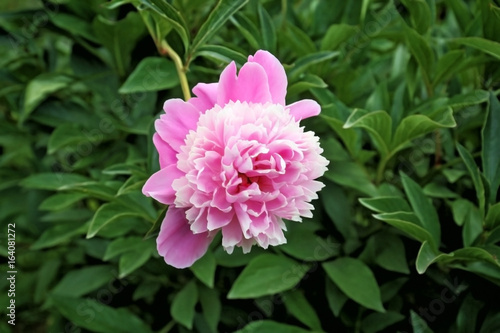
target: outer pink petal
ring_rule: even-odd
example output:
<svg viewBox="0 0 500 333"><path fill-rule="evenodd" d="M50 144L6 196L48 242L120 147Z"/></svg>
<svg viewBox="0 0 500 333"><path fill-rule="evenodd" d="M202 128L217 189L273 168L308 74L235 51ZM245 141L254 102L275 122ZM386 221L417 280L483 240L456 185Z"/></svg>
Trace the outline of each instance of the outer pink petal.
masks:
<svg viewBox="0 0 500 333"><path fill-rule="evenodd" d="M152 197L158 201L164 204L169 205L173 204L175 199L175 192L172 187L172 182L176 179L184 175L184 173L177 168L175 164L171 164L171 165L165 168L160 170L152 175L146 182L142 190L144 195Z"/></svg>
<svg viewBox="0 0 500 333"><path fill-rule="evenodd" d="M257 63L261 65L264 69L268 77L268 82L270 91L272 98L272 103L278 104L285 105L285 99L287 87L287 77L284 68L277 58L267 51L260 50L253 56L249 56L248 61Z"/></svg>
<svg viewBox="0 0 500 333"><path fill-rule="evenodd" d="M177 268L185 268L190 266L205 254L212 239L208 233L193 234L191 230L188 222L185 216L185 210L170 206L162 223L160 232L157 241L157 248L160 255L164 257L166 263Z"/></svg>
<svg viewBox="0 0 500 333"><path fill-rule="evenodd" d="M311 117L316 116L320 113L321 109L320 105L316 101L308 99L304 99L296 102L287 106L290 111L290 113L295 119L297 121Z"/></svg>
<svg viewBox="0 0 500 333"><path fill-rule="evenodd" d="M192 105L180 99L169 99L164 104L164 109L166 113L160 117L160 119L156 120L155 125L156 130L162 139L170 145L175 151L179 152L179 148L183 145L186 137L190 130L195 129L200 115L200 111Z"/></svg>
<svg viewBox="0 0 500 333"><path fill-rule="evenodd" d="M236 66L234 62L231 62L224 70L221 75L219 82L218 89L217 104L224 105L231 101L236 102L236 101L252 103L261 103L272 102L271 92L269 91L268 77L263 67L257 63L247 62L240 70L238 76L236 76Z"/></svg>
<svg viewBox="0 0 500 333"><path fill-rule="evenodd" d="M163 140L161 138L158 134L159 133L154 133L153 138L153 142L159 154L159 158L160 168L164 168L173 164L176 164L177 160L176 156L176 152Z"/></svg>
<svg viewBox="0 0 500 333"><path fill-rule="evenodd" d="M198 83L192 90L197 97L194 97L189 100L189 103L195 106L199 111L203 113L207 110L212 109L216 105L217 101L217 97L218 83L208 83L210 84L202 83Z"/></svg>

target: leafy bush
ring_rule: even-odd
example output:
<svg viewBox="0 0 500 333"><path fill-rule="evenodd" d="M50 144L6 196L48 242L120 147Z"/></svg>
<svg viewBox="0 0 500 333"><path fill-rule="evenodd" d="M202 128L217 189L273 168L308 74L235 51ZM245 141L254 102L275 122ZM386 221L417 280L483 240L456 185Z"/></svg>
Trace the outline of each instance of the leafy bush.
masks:
<svg viewBox="0 0 500 333"><path fill-rule="evenodd" d="M9 260L8 224L15 224L15 297L9 296L10 280L0 279L2 312L15 299L15 326L8 324L6 315L0 324L1 331L24 332L187 332L303 332L307 331L400 332L494 332L500 330L499 292L500 278L500 207L498 191L500 183L500 3L492 0L380 0L346 1L183 0L45 1L9 1L1 4L0 135L0 219L2 223L1 254ZM287 244L265 250L254 248L250 254L225 254L217 238L206 255L189 269L177 270L166 265L156 252L155 237L166 208L141 195L141 188L148 176L158 169L158 156L152 144L153 122L166 99L183 97L196 82L216 82L222 68L232 59L240 64L258 49L268 49L285 64L289 82L287 102L310 97L322 104L322 115L304 123L320 136L325 156L331 161L313 218L300 223L288 223ZM2 275L13 269L2 263Z"/></svg>

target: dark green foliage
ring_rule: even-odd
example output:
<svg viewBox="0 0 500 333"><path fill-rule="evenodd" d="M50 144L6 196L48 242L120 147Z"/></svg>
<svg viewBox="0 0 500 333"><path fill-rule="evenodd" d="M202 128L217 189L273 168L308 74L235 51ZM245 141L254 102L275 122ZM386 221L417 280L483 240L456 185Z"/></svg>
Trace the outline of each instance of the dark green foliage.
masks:
<svg viewBox="0 0 500 333"><path fill-rule="evenodd" d="M1 255L10 261L7 243L8 224L15 224L16 326L7 324L8 280L0 279L1 332L137 332L383 332L497 332L500 326L500 205L498 192L500 184L500 4L492 0L324 0L314 1L216 0L11 1L0 4L0 189ZM246 256L238 249L228 256L217 237L206 255L189 269L176 270L166 265L156 251L155 239L166 208L140 193L145 180L159 168L158 156L152 143L153 123L166 99L184 97L179 72L186 71L190 88L199 82L215 82L223 67L233 59L240 65L258 49L269 49L283 62L289 78L287 103L310 97L322 104L322 114L303 123L320 137L325 156L331 161L313 218L298 224L288 221L287 244L265 250L255 248ZM0 265L3 277L9 269L7 264Z"/></svg>

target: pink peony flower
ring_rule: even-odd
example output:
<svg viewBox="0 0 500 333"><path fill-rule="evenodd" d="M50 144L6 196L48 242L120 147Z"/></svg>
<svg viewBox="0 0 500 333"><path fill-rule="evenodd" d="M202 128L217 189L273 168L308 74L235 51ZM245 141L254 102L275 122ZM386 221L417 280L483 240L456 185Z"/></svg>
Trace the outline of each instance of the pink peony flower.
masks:
<svg viewBox="0 0 500 333"><path fill-rule="evenodd" d="M166 263L178 268L189 267L206 252L211 241L218 232L222 231L222 246L230 254L237 245L247 254L255 243L264 248L287 243L282 230L287 230L283 219L301 221L301 217L311 217L313 207L309 202L317 197L317 193L324 185L316 179L325 173L328 162L321 154L318 138L311 131L305 132L299 120L320 114L320 106L313 100L304 100L285 106L287 79L282 64L269 52L260 50L246 62L237 75L236 63L229 64L222 73L218 83L199 84L192 89L196 96L187 102L177 99L167 100L164 105L165 113L155 123L156 132L152 138L159 154L161 170L150 177L144 186L143 193L169 206L157 240L158 253L165 258Z"/></svg>

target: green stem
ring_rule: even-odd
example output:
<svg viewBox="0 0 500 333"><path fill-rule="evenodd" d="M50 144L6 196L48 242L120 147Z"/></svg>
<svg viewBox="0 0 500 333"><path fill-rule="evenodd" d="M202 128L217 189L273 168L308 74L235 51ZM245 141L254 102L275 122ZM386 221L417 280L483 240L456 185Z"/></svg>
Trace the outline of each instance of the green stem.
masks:
<svg viewBox="0 0 500 333"><path fill-rule="evenodd" d="M392 155L389 154L389 155L381 157L381 159L377 168L376 180L375 180L377 185L381 185L380 184L382 180L385 169L386 166Z"/></svg>
<svg viewBox="0 0 500 333"><path fill-rule="evenodd" d="M190 90L187 79L186 74L186 69L183 64L181 59L177 53L170 46L165 40L161 40L161 46L160 51L162 55L168 55L173 61L176 67L182 90L184 98L187 102L191 97Z"/></svg>

